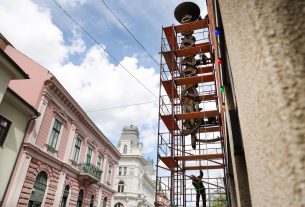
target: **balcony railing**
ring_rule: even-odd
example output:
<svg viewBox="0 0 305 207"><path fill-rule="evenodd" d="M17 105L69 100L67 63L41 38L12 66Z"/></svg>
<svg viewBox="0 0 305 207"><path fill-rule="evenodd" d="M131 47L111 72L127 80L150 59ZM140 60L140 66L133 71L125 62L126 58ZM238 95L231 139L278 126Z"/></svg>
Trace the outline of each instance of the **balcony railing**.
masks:
<svg viewBox="0 0 305 207"><path fill-rule="evenodd" d="M82 177L87 180L90 180L95 181L91 179L93 178L97 182L99 182L101 179L102 171L93 165L89 163L83 163L79 165L80 167L80 173L81 177Z"/></svg>

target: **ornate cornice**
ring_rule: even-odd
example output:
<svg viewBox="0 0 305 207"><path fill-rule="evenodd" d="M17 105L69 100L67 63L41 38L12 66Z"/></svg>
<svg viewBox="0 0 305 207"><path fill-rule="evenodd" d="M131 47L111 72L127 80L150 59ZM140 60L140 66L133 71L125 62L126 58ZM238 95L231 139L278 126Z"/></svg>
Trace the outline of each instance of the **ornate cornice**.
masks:
<svg viewBox="0 0 305 207"><path fill-rule="evenodd" d="M70 113L78 119L78 121L74 119L71 116L71 119L75 121L87 129L91 134L94 138L98 138L102 145L106 147L109 151L111 151L114 157L118 160L122 157L120 153L116 148L107 138L98 128L94 123L87 115L79 105L73 98L64 88L58 81L55 77L52 77L52 78L46 81L45 82L45 94L49 93L51 97L56 97L61 103L63 105L68 109L69 109Z"/></svg>

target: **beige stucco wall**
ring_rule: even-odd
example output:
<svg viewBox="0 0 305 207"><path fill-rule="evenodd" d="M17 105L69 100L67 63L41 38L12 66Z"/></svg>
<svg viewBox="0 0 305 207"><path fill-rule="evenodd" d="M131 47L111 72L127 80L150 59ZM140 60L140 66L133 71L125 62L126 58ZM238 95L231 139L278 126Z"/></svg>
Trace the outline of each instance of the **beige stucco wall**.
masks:
<svg viewBox="0 0 305 207"><path fill-rule="evenodd" d="M293 206L298 207L305 205L305 80L304 58L305 38L304 34L305 28L305 1L297 0L288 1L284 0L247 0L243 1L235 0L224 0L219 1L232 70L239 113L249 179L249 183L252 203L254 207L274 206L281 207Z"/></svg>
<svg viewBox="0 0 305 207"><path fill-rule="evenodd" d="M13 168L24 136L24 132L30 115L26 115L24 112L17 110L19 109L7 100L5 95L0 105L0 114L13 122L8 135L5 141L3 147L0 147L0 186L0 203L2 198Z"/></svg>

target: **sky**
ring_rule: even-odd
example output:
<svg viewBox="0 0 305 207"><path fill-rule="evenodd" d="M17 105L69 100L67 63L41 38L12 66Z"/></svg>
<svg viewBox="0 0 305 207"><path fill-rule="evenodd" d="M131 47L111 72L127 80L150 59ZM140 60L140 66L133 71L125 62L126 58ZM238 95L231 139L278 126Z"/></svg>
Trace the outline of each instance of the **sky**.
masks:
<svg viewBox="0 0 305 207"><path fill-rule="evenodd" d="M55 76L94 122L113 144L117 145L123 126L133 125L138 126L140 133L140 139L144 144L144 154L148 157L155 159L156 155L158 119L158 99L155 97L159 95L159 66L141 47L115 18L101 0L0 0L0 32L11 42L14 47L46 68ZM183 1L176 0L103 0L158 63L160 59L160 47L162 26L169 26L177 23L173 15L175 7ZM201 9L201 15L206 16L205 1L194 1ZM78 23L73 22L61 9L56 2ZM133 77L129 73L143 83L145 88ZM116 107L134 105L129 107ZM140 105L133 104L147 103Z"/></svg>

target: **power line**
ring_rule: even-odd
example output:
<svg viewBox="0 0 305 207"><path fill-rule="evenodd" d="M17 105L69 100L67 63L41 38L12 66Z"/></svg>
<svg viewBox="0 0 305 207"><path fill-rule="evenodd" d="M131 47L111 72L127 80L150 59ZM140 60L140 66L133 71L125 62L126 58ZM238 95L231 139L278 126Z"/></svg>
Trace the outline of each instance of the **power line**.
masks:
<svg viewBox="0 0 305 207"><path fill-rule="evenodd" d="M100 0L107 8L111 13L117 20L125 29L132 37L141 47L152 60L160 67L160 66L159 62L155 60L155 59L143 45L143 44L140 43L137 39L132 33L125 25L115 14L112 9L108 6L104 0Z"/></svg>
<svg viewBox="0 0 305 207"><path fill-rule="evenodd" d="M78 27L80 27L83 32L89 37L100 47L116 62L130 75L143 87L156 98L158 99L158 96L157 96L149 89L137 78L125 67L121 64L119 60L114 56L102 45L88 32L85 28L81 25L65 10L56 0L51 0L71 19Z"/></svg>
<svg viewBox="0 0 305 207"><path fill-rule="evenodd" d="M148 102L138 103L135 104L125 105L113 107L107 108L98 109L94 110L86 111L86 113L101 111L107 110L111 110L116 109L129 107L134 106L142 105L151 103L155 103L158 101L152 101Z"/></svg>

